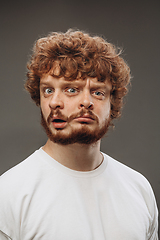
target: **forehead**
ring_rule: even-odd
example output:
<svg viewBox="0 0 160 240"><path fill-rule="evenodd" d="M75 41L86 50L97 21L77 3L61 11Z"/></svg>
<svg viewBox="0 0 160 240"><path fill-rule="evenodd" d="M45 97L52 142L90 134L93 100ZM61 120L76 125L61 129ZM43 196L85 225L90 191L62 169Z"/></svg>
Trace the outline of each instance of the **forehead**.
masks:
<svg viewBox="0 0 160 240"><path fill-rule="evenodd" d="M85 86L87 84L92 87L93 86L102 87L106 87L111 88L111 84L109 80L107 79L103 82L98 81L97 78L87 77L84 79L81 78L72 80L65 79L64 77L59 77L61 78L50 76L52 75L44 75L40 80L40 85L46 84L53 85L69 84L70 85L74 84L82 86Z"/></svg>

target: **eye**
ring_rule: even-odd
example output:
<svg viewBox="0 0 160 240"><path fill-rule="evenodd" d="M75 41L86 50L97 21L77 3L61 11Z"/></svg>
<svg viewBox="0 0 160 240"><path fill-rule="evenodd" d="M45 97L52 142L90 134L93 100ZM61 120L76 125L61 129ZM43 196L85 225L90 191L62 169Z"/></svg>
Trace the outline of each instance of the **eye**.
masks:
<svg viewBox="0 0 160 240"><path fill-rule="evenodd" d="M45 88L44 91L44 93L48 95L52 93L54 91L50 88Z"/></svg>
<svg viewBox="0 0 160 240"><path fill-rule="evenodd" d="M73 96L77 94L78 93L78 89L76 88L67 88L66 90L65 88L65 93L72 96L73 94Z"/></svg>
<svg viewBox="0 0 160 240"><path fill-rule="evenodd" d="M95 91L91 94L95 95L93 96L99 99L102 100L105 98L105 93L101 91Z"/></svg>
<svg viewBox="0 0 160 240"><path fill-rule="evenodd" d="M101 93L102 92L97 91L93 93L98 96L104 95Z"/></svg>

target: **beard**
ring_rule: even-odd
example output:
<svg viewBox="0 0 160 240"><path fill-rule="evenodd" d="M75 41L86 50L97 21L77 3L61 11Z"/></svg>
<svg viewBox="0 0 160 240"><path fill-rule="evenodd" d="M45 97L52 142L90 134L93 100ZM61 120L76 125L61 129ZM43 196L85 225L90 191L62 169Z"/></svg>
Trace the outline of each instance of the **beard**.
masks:
<svg viewBox="0 0 160 240"><path fill-rule="evenodd" d="M104 121L101 127L99 125L99 121L97 117L90 110L84 111L86 110L81 110L78 114L74 114L72 115L68 118L61 113L59 109L58 109L53 113L51 112L47 120L47 122L45 119L41 110L41 124L45 130L46 133L49 139L53 142L58 144L65 145L77 143L82 144L91 144L95 143L103 137L106 133L107 132L110 125L110 117L104 120ZM64 134L63 129L60 128L54 129L54 133L49 126L50 125L52 121L51 120L54 114L59 117L60 118L65 119L66 122L70 123L73 119L84 115L86 113L88 114L96 121L97 125L94 129L90 129L89 124L85 123L79 123L81 124L81 128L73 128L69 133L65 133Z"/></svg>

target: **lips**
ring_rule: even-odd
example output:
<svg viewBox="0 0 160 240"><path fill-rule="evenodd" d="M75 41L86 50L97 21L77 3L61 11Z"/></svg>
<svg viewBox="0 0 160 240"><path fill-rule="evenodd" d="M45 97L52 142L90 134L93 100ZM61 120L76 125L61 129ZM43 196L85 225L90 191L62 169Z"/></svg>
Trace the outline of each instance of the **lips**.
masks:
<svg viewBox="0 0 160 240"><path fill-rule="evenodd" d="M67 122L66 121L62 119L57 117L53 117L52 122L52 123L55 128L60 128L58 129L63 128L66 126Z"/></svg>
<svg viewBox="0 0 160 240"><path fill-rule="evenodd" d="M57 129L62 129L66 127L71 121L74 121L83 124L91 124L95 121L98 122L97 118L96 117L91 111L85 112L83 109L82 111L76 114L73 114L69 117L67 117L64 115L59 111L58 110L55 114L51 113L50 114L47 120L48 124L52 124L53 127Z"/></svg>
<svg viewBox="0 0 160 240"><path fill-rule="evenodd" d="M87 114L80 116L74 119L77 121L83 123L90 123L94 121L94 118Z"/></svg>

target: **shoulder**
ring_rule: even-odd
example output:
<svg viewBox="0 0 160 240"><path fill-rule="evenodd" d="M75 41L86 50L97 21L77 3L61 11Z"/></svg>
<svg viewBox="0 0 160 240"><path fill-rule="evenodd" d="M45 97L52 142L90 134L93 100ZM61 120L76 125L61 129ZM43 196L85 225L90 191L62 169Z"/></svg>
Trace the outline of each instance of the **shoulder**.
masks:
<svg viewBox="0 0 160 240"><path fill-rule="evenodd" d="M140 173L120 162L105 154L104 155L108 163L107 165L106 172L106 176L108 173L111 184L116 187L117 192L125 196L127 200L133 203L132 208L136 203L136 209L139 204L139 211L142 211L142 209L145 209L145 216L149 216L150 222L148 233L149 239L156 239L158 226L158 210L155 197L151 186L148 180Z"/></svg>
<svg viewBox="0 0 160 240"><path fill-rule="evenodd" d="M30 155L27 159L26 159L0 176L0 217L1 215L0 222L0 231L4 232L5 233L9 236L14 236L16 240L14 233L19 230L17 230L15 224L16 226L16 221L19 221L19 216L22 203L27 195L30 193L30 188L31 182L35 185L38 174L39 174L37 170L37 164L41 165L43 164L39 156L39 150Z"/></svg>
<svg viewBox="0 0 160 240"><path fill-rule="evenodd" d="M14 235L15 232L18 231L15 226L19 222L21 217L21 213L26 202L30 202L31 199L34 193L36 188L40 185L41 179L46 172L45 168L49 168L41 155L41 149L36 151L23 161L0 176L0 217L1 215L0 222L0 231L2 231L9 235Z"/></svg>
<svg viewBox="0 0 160 240"><path fill-rule="evenodd" d="M0 176L0 191L8 191L8 189L11 190L14 188L16 191L16 188L23 187L25 183L29 183L31 179L36 178L38 177L36 176L41 174L41 169L43 169L43 165L45 164L41 158L41 149L39 149L32 154L20 163L10 169Z"/></svg>
<svg viewBox="0 0 160 240"><path fill-rule="evenodd" d="M116 160L109 156L105 154L104 154L108 161L107 172L112 180L113 178L115 182L121 189L121 187L126 190L131 193L140 197L143 199L149 211L152 216L155 214L157 215L157 207L155 197L151 185L147 179L142 174L135 170Z"/></svg>
<svg viewBox="0 0 160 240"><path fill-rule="evenodd" d="M149 187L150 185L147 179L141 173L122 163L111 157L106 154L104 154L105 158L106 158L108 163L107 168L108 174L112 175L120 180L127 180L127 182L129 181L130 183L133 182L136 184L143 184Z"/></svg>
<svg viewBox="0 0 160 240"><path fill-rule="evenodd" d="M149 181L146 179L147 178L137 171L131 168L120 162L105 154L105 159L106 157L108 161L107 170L106 174L107 173L112 181L120 187L121 187L129 192L134 192L135 194L139 194L145 201L148 207L151 208L151 203L155 202L155 199L153 191Z"/></svg>

